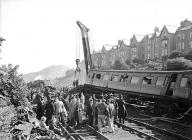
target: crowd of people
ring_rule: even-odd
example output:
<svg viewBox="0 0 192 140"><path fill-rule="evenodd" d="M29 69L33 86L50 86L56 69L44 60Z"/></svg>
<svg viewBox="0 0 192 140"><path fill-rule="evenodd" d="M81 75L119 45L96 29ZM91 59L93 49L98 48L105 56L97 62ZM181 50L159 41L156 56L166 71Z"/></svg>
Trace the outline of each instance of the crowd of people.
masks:
<svg viewBox="0 0 192 140"><path fill-rule="evenodd" d="M74 127L82 127L86 123L98 130L101 134L104 128L108 127L109 132L114 133L115 131L114 123L114 119L119 119L119 123L124 123L125 117L127 115L125 107L125 103L121 94L119 97L115 96L112 93L103 95L105 94L101 93L96 99L95 94L91 95L90 94L85 96L83 92L70 94L62 92L55 91L54 90L55 94L46 94L40 91L34 94L34 98L32 102L37 105L35 110L37 115L36 117L39 121L39 127L46 130L51 130L57 134L62 135L61 127L57 124L62 124L64 127L68 125ZM45 92L50 92L49 90ZM50 95L55 95L51 97Z"/></svg>
<svg viewBox="0 0 192 140"><path fill-rule="evenodd" d="M119 95L119 97L115 97L112 93L109 94L104 96L102 93L99 98L96 98L94 94L89 98L89 102L86 109L88 121L89 125L90 125L98 129L99 132L102 133L105 126L109 127L109 132L115 133L113 132L115 131L114 124L114 119L117 120L118 118L120 123L124 123L125 118L127 114L126 107L125 109L126 104L124 100L122 95Z"/></svg>

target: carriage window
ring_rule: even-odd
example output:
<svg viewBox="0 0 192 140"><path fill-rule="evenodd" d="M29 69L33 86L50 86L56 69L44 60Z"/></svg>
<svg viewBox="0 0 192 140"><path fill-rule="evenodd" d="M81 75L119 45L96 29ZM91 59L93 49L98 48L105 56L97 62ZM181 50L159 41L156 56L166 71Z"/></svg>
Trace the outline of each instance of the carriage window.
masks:
<svg viewBox="0 0 192 140"><path fill-rule="evenodd" d="M97 74L96 77L96 79L101 79L101 74Z"/></svg>
<svg viewBox="0 0 192 140"><path fill-rule="evenodd" d="M158 86L163 86L165 79L165 77L158 77L156 84Z"/></svg>
<svg viewBox="0 0 192 140"><path fill-rule="evenodd" d="M144 76L142 83L143 85L147 85L152 84L153 77L146 76L145 78Z"/></svg>
<svg viewBox="0 0 192 140"><path fill-rule="evenodd" d="M93 73L92 78L92 80L95 76L95 73Z"/></svg>
<svg viewBox="0 0 192 140"><path fill-rule="evenodd" d="M121 75L120 80L119 78L119 82L126 82L128 78L128 75Z"/></svg>
<svg viewBox="0 0 192 140"><path fill-rule="evenodd" d="M112 81L118 81L119 76L117 75L112 75L111 80Z"/></svg>
<svg viewBox="0 0 192 140"><path fill-rule="evenodd" d="M106 81L109 79L109 75L105 74L107 75L104 75L103 80L107 80Z"/></svg>
<svg viewBox="0 0 192 140"><path fill-rule="evenodd" d="M119 81L120 82L124 82L124 75L121 75Z"/></svg>
<svg viewBox="0 0 192 140"><path fill-rule="evenodd" d="M129 76L127 75L125 76L124 77L123 82L126 82L128 80Z"/></svg>
<svg viewBox="0 0 192 140"><path fill-rule="evenodd" d="M182 78L180 85L180 87L186 87L187 82L188 78Z"/></svg>
<svg viewBox="0 0 192 140"><path fill-rule="evenodd" d="M136 76L132 76L131 78L131 82L132 84L136 84L140 82L139 81L140 77Z"/></svg>
<svg viewBox="0 0 192 140"><path fill-rule="evenodd" d="M166 77L163 85L167 85L169 80L169 77Z"/></svg>

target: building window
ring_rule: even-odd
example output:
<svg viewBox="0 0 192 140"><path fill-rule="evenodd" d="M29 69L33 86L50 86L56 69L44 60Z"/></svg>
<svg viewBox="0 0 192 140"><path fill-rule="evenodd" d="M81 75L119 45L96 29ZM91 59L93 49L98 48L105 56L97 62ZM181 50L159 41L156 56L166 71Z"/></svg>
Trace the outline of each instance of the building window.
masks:
<svg viewBox="0 0 192 140"><path fill-rule="evenodd" d="M150 46L148 46L147 49L147 51L150 51Z"/></svg>
<svg viewBox="0 0 192 140"><path fill-rule="evenodd" d="M192 48L192 41L190 41L189 44L189 48Z"/></svg>
<svg viewBox="0 0 192 140"><path fill-rule="evenodd" d="M184 32L182 35L182 39L184 40L185 36Z"/></svg>
<svg viewBox="0 0 192 140"><path fill-rule="evenodd" d="M190 32L190 39L192 39L192 32Z"/></svg>
<svg viewBox="0 0 192 140"><path fill-rule="evenodd" d="M181 50L181 43L179 41L178 45L178 49Z"/></svg>
<svg viewBox="0 0 192 140"><path fill-rule="evenodd" d="M164 49L162 49L162 56L164 56Z"/></svg>
<svg viewBox="0 0 192 140"><path fill-rule="evenodd" d="M150 54L148 52L147 57L147 59L150 59Z"/></svg>
<svg viewBox="0 0 192 140"><path fill-rule="evenodd" d="M182 42L181 48L183 51L185 47L184 46L184 42Z"/></svg>
<svg viewBox="0 0 192 140"><path fill-rule="evenodd" d="M181 40L181 34L178 34L178 40Z"/></svg>
<svg viewBox="0 0 192 140"><path fill-rule="evenodd" d="M166 48L164 51L164 55L167 56L168 54L168 50Z"/></svg>

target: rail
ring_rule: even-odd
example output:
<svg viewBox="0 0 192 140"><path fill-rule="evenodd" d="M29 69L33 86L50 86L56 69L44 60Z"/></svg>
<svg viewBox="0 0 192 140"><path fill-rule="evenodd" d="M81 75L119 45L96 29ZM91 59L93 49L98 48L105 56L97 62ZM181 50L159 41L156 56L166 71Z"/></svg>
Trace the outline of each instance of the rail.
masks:
<svg viewBox="0 0 192 140"><path fill-rule="evenodd" d="M129 126L119 123L115 121L115 124L119 125L117 126L122 126L122 128L126 129L124 128L128 129L132 134L132 132L136 132L139 137L145 136L147 138L145 139L159 140L161 139L158 138L143 132L139 130L133 128Z"/></svg>
<svg viewBox="0 0 192 140"><path fill-rule="evenodd" d="M88 125L83 126L85 127L73 128L69 126L67 128L68 133L69 131L69 136L73 136L75 140L77 139L78 140L86 140L88 137L88 139L103 140L110 140L103 135L90 126Z"/></svg>
<svg viewBox="0 0 192 140"><path fill-rule="evenodd" d="M149 124L144 122L139 121L133 118L126 118L127 121L136 123L137 124L142 125L153 130L155 130L162 133L167 135L176 137L180 139L181 140L192 140L192 138L190 138L186 136L184 136L180 134L174 132L170 130L163 129Z"/></svg>

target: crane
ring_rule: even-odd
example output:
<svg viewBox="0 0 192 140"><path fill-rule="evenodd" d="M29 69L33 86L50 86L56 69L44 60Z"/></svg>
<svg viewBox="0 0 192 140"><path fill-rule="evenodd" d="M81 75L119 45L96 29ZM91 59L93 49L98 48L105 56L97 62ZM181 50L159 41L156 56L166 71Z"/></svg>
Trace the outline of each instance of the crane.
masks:
<svg viewBox="0 0 192 140"><path fill-rule="evenodd" d="M85 62L86 74L88 75L89 68L91 69L93 68L91 54L90 50L89 41L88 33L89 29L79 21L76 21L76 22L79 27L81 31L82 39L83 46L84 56Z"/></svg>

